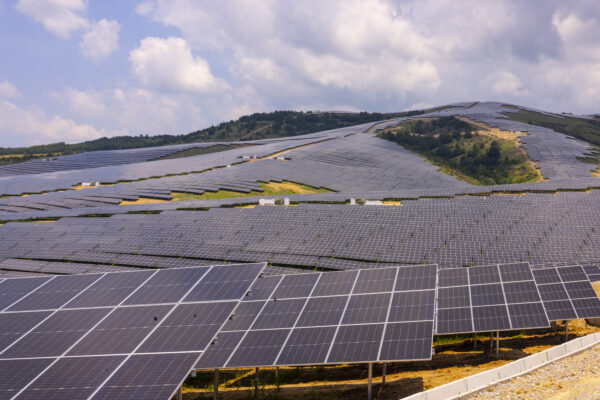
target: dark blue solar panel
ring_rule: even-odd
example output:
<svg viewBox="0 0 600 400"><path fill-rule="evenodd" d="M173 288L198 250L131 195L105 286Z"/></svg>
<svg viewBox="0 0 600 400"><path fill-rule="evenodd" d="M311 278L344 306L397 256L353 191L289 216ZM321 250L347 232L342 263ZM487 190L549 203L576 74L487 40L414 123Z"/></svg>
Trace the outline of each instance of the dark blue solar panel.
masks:
<svg viewBox="0 0 600 400"><path fill-rule="evenodd" d="M47 311L45 312L10 313L4 313L0 314L0 353L8 346L39 323L52 312Z"/></svg>
<svg viewBox="0 0 600 400"><path fill-rule="evenodd" d="M581 266L571 266L567 267L562 267L556 268L563 282L584 281L588 280L587 276Z"/></svg>
<svg viewBox="0 0 600 400"><path fill-rule="evenodd" d="M578 318L600 318L600 299L596 298L576 299L572 300L573 306L574 306L578 316Z"/></svg>
<svg viewBox="0 0 600 400"><path fill-rule="evenodd" d="M507 303L515 303L538 302L540 301L540 297L537 290L536 284L532 281L525 281L521 282L517 282L505 283L503 285Z"/></svg>
<svg viewBox="0 0 600 400"><path fill-rule="evenodd" d="M379 361L421 360L427 360L431 358L432 350L432 321L425 321L423 322L393 323L388 324L384 336Z"/></svg>
<svg viewBox="0 0 600 400"><path fill-rule="evenodd" d="M266 277L259 277L256 281L250 288L248 291L247 296L244 297L243 301L264 300L269 299L279 283L283 278L283 276L268 276Z"/></svg>
<svg viewBox="0 0 600 400"><path fill-rule="evenodd" d="M388 268L386 269L379 269L361 270L357 279L353 293L353 294L386 292L393 291L396 273L396 268Z"/></svg>
<svg viewBox="0 0 600 400"><path fill-rule="evenodd" d="M332 297L324 297L310 298L303 311L298 321L297 326L301 327L316 326L337 325L340 321L348 299L348 296L336 296Z"/></svg>
<svg viewBox="0 0 600 400"><path fill-rule="evenodd" d="M475 285L483 284L498 283L500 282L500 277L497 265L486 266L474 267L468 268L470 284Z"/></svg>
<svg viewBox="0 0 600 400"><path fill-rule="evenodd" d="M438 272L438 287L463 286L467 286L469 282L468 273L468 268L449 268L447 269L440 269Z"/></svg>
<svg viewBox="0 0 600 400"><path fill-rule="evenodd" d="M423 291L394 293L388 320L390 322L401 322L416 321L433 320L434 316L435 298L435 290L425 290Z"/></svg>
<svg viewBox="0 0 600 400"><path fill-rule="evenodd" d="M187 293L198 280L206 274L209 268L184 268L180 269L160 270L147 282L142 286L130 297L123 303L127 305L140 304L175 303L181 300L183 296Z"/></svg>
<svg viewBox="0 0 600 400"><path fill-rule="evenodd" d="M294 329L291 334L277 361L277 365L292 365L315 364L320 364L324 363L336 330L336 327L320 327L316 328L310 328Z"/></svg>
<svg viewBox="0 0 600 400"><path fill-rule="evenodd" d="M3 371L0 375L0 399L10 399L38 375L54 361L54 359L23 359L19 360L0 360L0 371Z"/></svg>
<svg viewBox="0 0 600 400"><path fill-rule="evenodd" d="M437 334L453 334L473 332L471 309L467 307L462 308L438 309L437 314Z"/></svg>
<svg viewBox="0 0 600 400"><path fill-rule="evenodd" d="M269 300L266 304L260 315L252 326L252 329L267 329L292 327L304 305L306 299L286 299L282 300Z"/></svg>
<svg viewBox="0 0 600 400"><path fill-rule="evenodd" d="M588 281L583 281L579 282L568 282L564 283L566 289L571 299L588 298L596 298L598 297L590 282Z"/></svg>
<svg viewBox="0 0 600 400"><path fill-rule="evenodd" d="M235 265L215 267L211 269L185 298L183 302L221 300L240 300L247 292L264 267L264 264L260 264L255 264Z"/></svg>
<svg viewBox="0 0 600 400"><path fill-rule="evenodd" d="M47 277L41 278L22 278L8 279L0 283L0 311L6 308L47 281L52 278Z"/></svg>
<svg viewBox="0 0 600 400"><path fill-rule="evenodd" d="M471 303L470 301L469 286L459 286L455 287L438 288L438 308L453 308L470 307Z"/></svg>
<svg viewBox="0 0 600 400"><path fill-rule="evenodd" d="M510 323L505 305L499 305L495 306L473 307L473 314L474 330L477 332L486 332L502 330L510 330Z"/></svg>
<svg viewBox="0 0 600 400"><path fill-rule="evenodd" d="M113 273L107 274L97 281L85 291L66 304L64 308L79 308L92 307L115 306L119 304L156 271L135 271L137 272L117 273Z"/></svg>
<svg viewBox="0 0 600 400"><path fill-rule="evenodd" d="M534 277L537 284L561 283L560 276L555 268L545 268L541 269L533 270Z"/></svg>
<svg viewBox="0 0 600 400"><path fill-rule="evenodd" d="M269 366L273 364L280 351L283 344L290 333L290 329L275 329L277 330L254 331L249 331L246 336L242 341L226 366L231 368L240 367L252 367Z"/></svg>
<svg viewBox="0 0 600 400"><path fill-rule="evenodd" d="M547 327L550 325L544 309L541 303L525 303L521 304L508 304L512 329L527 329Z"/></svg>
<svg viewBox="0 0 600 400"><path fill-rule="evenodd" d="M564 320L577 319L577 314L574 309L570 300L562 300L560 301L544 301L543 305L545 309L549 320L552 321Z"/></svg>
<svg viewBox="0 0 600 400"><path fill-rule="evenodd" d="M109 315L94 329L87 334L74 348L69 351L68 355L122 354L132 352L142 341L163 319L171 309L172 305L125 307L117 309Z"/></svg>
<svg viewBox="0 0 600 400"><path fill-rule="evenodd" d="M138 351L143 353L166 352L203 351L232 312L237 302L219 302L217 303L187 304L179 305L142 345Z"/></svg>
<svg viewBox="0 0 600 400"><path fill-rule="evenodd" d="M313 296L326 296L345 295L350 294L359 271L343 271L339 272L323 273L314 290Z"/></svg>
<svg viewBox="0 0 600 400"><path fill-rule="evenodd" d="M102 357L88 357L66 358L60 359L29 386L17 399L25 400L30 399L60 400L67 399L87 399L101 383L116 369L125 358L125 356L104 356Z"/></svg>
<svg viewBox="0 0 600 400"><path fill-rule="evenodd" d="M534 279L532 274L531 269L528 263L519 263L517 264L503 264L499 265L499 268L502 281L504 282L525 281Z"/></svg>
<svg viewBox="0 0 600 400"><path fill-rule="evenodd" d="M561 300L568 300L569 297L562 283L557 283L555 284L551 284L539 285L538 289L540 293L541 299L545 302Z"/></svg>
<svg viewBox="0 0 600 400"><path fill-rule="evenodd" d="M111 309L87 309L83 310L74 310L58 311L29 333L16 342L3 353L0 357L7 358L44 357L61 355L107 314Z"/></svg>
<svg viewBox="0 0 600 400"><path fill-rule="evenodd" d="M185 376L190 372L198 357L196 353L189 354L181 353L173 354L134 355L115 373L93 398L106 400L125 399L164 400L170 398L176 391Z"/></svg>
<svg viewBox="0 0 600 400"><path fill-rule="evenodd" d="M263 307L266 301L254 301L252 302L243 302L238 305L229 319L224 326L223 331L248 330Z"/></svg>
<svg viewBox="0 0 600 400"><path fill-rule="evenodd" d="M209 345L206 350L202 355L195 368L204 369L222 368L232 353L237 347L244 336L246 332L240 331L235 332L220 332L214 340Z"/></svg>
<svg viewBox="0 0 600 400"><path fill-rule="evenodd" d="M505 299L503 293L502 284L488 284L486 285L479 285L471 286L471 302L473 306L481 306L490 305L505 304Z"/></svg>
<svg viewBox="0 0 600 400"><path fill-rule="evenodd" d="M368 323L385 322L386 320L389 308L391 293L379 293L377 294L355 295L351 296L345 313L342 320L342 324L361 324Z"/></svg>
<svg viewBox="0 0 600 400"><path fill-rule="evenodd" d="M435 288L436 280L437 267L433 265L429 266L403 267L398 268L398 274L394 291L406 291L430 289Z"/></svg>
<svg viewBox="0 0 600 400"><path fill-rule="evenodd" d="M328 363L363 362L369 362L377 359L384 329L384 324L372 324L368 325L358 325L340 326L331 348L329 356L327 360Z"/></svg>
<svg viewBox="0 0 600 400"><path fill-rule="evenodd" d="M308 297L312 291L320 274L301 274L299 275L286 275L273 295L273 297L278 299L289 298Z"/></svg>
<svg viewBox="0 0 600 400"><path fill-rule="evenodd" d="M41 287L10 307L8 311L42 310L47 309L55 309L60 307L80 293L85 288L102 276L91 274L88 275L57 276L45 285Z"/></svg>

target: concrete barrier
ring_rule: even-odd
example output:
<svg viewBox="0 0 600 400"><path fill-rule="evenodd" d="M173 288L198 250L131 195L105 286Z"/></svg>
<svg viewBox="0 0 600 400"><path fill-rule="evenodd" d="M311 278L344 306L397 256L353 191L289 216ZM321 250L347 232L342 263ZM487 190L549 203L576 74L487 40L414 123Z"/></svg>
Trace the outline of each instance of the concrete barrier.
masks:
<svg viewBox="0 0 600 400"><path fill-rule="evenodd" d="M600 343L600 333L595 333L580 338L574 339L568 342L552 348L512 362L497 368L486 371L422 392L413 395L405 398L402 400L451 400L460 399L468 395L484 390L489 387L499 383L530 372L567 356L570 356Z"/></svg>

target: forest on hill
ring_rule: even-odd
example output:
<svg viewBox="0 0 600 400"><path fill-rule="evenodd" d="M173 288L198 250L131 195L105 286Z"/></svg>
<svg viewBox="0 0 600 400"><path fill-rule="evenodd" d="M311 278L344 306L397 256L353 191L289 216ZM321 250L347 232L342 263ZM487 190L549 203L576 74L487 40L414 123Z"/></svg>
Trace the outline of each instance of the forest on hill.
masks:
<svg viewBox="0 0 600 400"><path fill-rule="evenodd" d="M106 137L75 144L57 143L16 148L0 148L0 165L26 161L32 159L74 154L91 151L106 150L116 150L202 142L245 141L259 139L288 137L383 120L390 118L424 114L423 110L396 113L374 113L362 112L358 113L278 111L266 113L256 113L183 135L150 135Z"/></svg>

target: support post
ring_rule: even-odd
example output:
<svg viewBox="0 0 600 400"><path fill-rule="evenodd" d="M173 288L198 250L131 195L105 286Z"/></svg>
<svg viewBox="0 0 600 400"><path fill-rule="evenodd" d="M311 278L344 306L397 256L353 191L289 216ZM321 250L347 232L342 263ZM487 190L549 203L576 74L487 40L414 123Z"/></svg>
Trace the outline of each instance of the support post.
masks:
<svg viewBox="0 0 600 400"><path fill-rule="evenodd" d="M368 400L372 400L372 363L369 363L368 366Z"/></svg>
<svg viewBox="0 0 600 400"><path fill-rule="evenodd" d="M491 332L490 335L490 355L493 354L494 338L494 332Z"/></svg>
<svg viewBox="0 0 600 400"><path fill-rule="evenodd" d="M279 368L277 365L275 372L275 376L276 382L279 382Z"/></svg>
<svg viewBox="0 0 600 400"><path fill-rule="evenodd" d="M177 389L176 399L178 400L182 400L182 386L179 386L178 391Z"/></svg>
<svg viewBox="0 0 600 400"><path fill-rule="evenodd" d="M569 321L567 319L565 322L565 337L564 339L566 343L568 340L568 325Z"/></svg>
<svg viewBox="0 0 600 400"><path fill-rule="evenodd" d="M259 371L259 367L255 368L254 387L254 399L258 399L258 389Z"/></svg>
<svg viewBox="0 0 600 400"><path fill-rule="evenodd" d="M219 383L219 370L217 369L215 369L214 374L214 397L213 395L214 400L218 400L219 394L218 395Z"/></svg>
<svg viewBox="0 0 600 400"><path fill-rule="evenodd" d="M496 336L496 358L499 358L499 331L497 331Z"/></svg>
<svg viewBox="0 0 600 400"><path fill-rule="evenodd" d="M382 389L385 384L386 377L387 363L385 362L383 363L382 374Z"/></svg>
<svg viewBox="0 0 600 400"><path fill-rule="evenodd" d="M476 333L473 333L473 337L474 349L475 351L477 344L477 338Z"/></svg>

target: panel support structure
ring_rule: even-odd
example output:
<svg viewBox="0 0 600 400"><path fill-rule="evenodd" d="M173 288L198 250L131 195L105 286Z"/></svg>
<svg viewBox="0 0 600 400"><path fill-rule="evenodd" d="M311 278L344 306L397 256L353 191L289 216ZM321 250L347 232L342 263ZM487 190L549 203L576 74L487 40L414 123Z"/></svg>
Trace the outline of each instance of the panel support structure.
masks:
<svg viewBox="0 0 600 400"><path fill-rule="evenodd" d="M369 363L368 366L368 391L367 396L368 400L372 400L372 371L373 367L372 363Z"/></svg>
<svg viewBox="0 0 600 400"><path fill-rule="evenodd" d="M254 399L258 399L258 389L259 371L259 367L255 368L254 385Z"/></svg>
<svg viewBox="0 0 600 400"><path fill-rule="evenodd" d="M496 358L499 358L499 331L497 331L496 334Z"/></svg>
<svg viewBox="0 0 600 400"><path fill-rule="evenodd" d="M567 319L565 322L565 335L564 339L566 343L568 340L568 325L569 321Z"/></svg>
<svg viewBox="0 0 600 400"><path fill-rule="evenodd" d="M213 398L214 400L218 400L219 394L218 395L219 383L219 370L217 369L215 369L214 374L214 393Z"/></svg>

